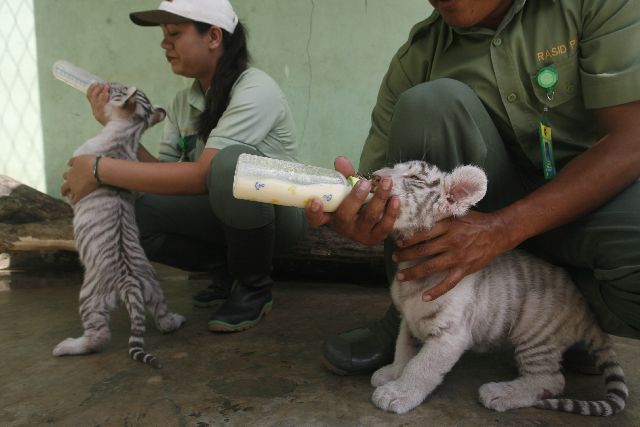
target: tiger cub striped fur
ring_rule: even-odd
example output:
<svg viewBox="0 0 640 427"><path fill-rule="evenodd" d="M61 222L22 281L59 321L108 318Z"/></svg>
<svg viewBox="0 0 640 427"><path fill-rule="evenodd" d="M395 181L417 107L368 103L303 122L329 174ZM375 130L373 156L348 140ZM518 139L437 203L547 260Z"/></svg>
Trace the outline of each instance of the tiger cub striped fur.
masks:
<svg viewBox="0 0 640 427"><path fill-rule="evenodd" d="M131 331L129 341L129 353L132 358L155 367L161 367L159 359L144 351L145 305L150 311L160 332L168 332L179 328L185 321L184 317L168 311L163 293L152 266L146 257L139 241L139 235L134 212L134 194L129 191L107 186L102 186L74 204L74 237L80 258L85 268L84 278L79 295L80 305L79 310L84 330L83 336L76 338L68 338L58 344L53 351L53 356L84 354L97 351L107 343L111 336L109 326L110 313L117 307L120 301L125 305L131 319ZM110 87L109 101L104 109L109 121L98 135L88 140L74 152L74 156L92 154L121 159L136 160L141 136L146 129L166 118L164 110L153 106L143 92L135 88L113 83Z"/></svg>
<svg viewBox="0 0 640 427"><path fill-rule="evenodd" d="M479 400L485 407L499 411L525 407L532 407L599 416L616 414L624 409L628 395L623 372L617 361L608 336L598 326L585 301L565 271L522 251L515 250L502 255L487 267L466 277L452 290L434 301L422 302L421 294L444 277L442 273L424 279L401 283L394 281L391 287L392 301L403 315L393 363L380 369L373 374L371 382L375 389L371 400L378 407L389 412L405 413L419 405L440 383L466 350L485 351L507 345L513 346L520 376L513 381L485 384L479 388ZM396 235L403 239L422 229L430 228L435 222L453 215L460 216L485 196L488 178L480 168L462 165L449 174L421 161L411 161L377 171L376 176L390 176L394 183L392 193L400 199L401 213L394 226ZM605 378L606 398L598 401L585 401L569 399L550 399L563 391L565 382L561 369L562 352L580 341L594 357ZM412 263L400 263L399 269L408 268Z"/></svg>

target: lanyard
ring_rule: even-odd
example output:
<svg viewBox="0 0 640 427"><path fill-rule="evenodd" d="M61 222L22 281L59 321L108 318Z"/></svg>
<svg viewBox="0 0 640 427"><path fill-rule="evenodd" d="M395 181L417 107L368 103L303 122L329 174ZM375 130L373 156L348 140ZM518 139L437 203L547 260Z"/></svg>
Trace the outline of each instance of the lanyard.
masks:
<svg viewBox="0 0 640 427"><path fill-rule="evenodd" d="M556 168L554 156L552 137L552 128L548 118L549 107L545 105L542 113L538 122L538 136L541 153L543 170L545 179L550 180L556 175ZM559 77L555 68L551 66L540 68L536 75L536 84L547 92L547 97L550 102L553 98L554 94L554 89L558 81Z"/></svg>

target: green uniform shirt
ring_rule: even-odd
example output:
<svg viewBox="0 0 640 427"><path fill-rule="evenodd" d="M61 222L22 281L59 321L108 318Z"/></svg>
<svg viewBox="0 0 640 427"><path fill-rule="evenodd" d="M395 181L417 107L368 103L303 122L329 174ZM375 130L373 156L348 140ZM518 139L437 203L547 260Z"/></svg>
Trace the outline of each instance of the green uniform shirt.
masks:
<svg viewBox="0 0 640 427"><path fill-rule="evenodd" d="M384 166L390 123L398 97L406 90L423 82L446 77L464 82L474 90L487 109L514 160L525 168L542 170L537 125L545 104L550 108L548 117L552 126L556 162L559 168L594 144L597 139L594 109L627 103L640 99L640 6L637 0L514 0L512 7L496 31L481 28L455 29L447 25L436 11L427 19L414 26L407 41L394 56L382 83L372 117L372 126L360 159L360 172L366 174ZM553 98L548 100L546 92L536 85L535 77L539 68L554 65L559 75Z"/></svg>
<svg viewBox="0 0 640 427"><path fill-rule="evenodd" d="M251 146L263 155L284 160L296 161L297 147L295 127L292 115L285 97L277 83L264 72L255 68L249 68L240 75L231 90L229 104L205 143L196 137L198 118L205 108L205 97L196 80L191 87L178 93L167 110L167 116L159 152L159 160L164 161L194 161L198 159L205 148L221 149L231 145L238 144Z"/></svg>

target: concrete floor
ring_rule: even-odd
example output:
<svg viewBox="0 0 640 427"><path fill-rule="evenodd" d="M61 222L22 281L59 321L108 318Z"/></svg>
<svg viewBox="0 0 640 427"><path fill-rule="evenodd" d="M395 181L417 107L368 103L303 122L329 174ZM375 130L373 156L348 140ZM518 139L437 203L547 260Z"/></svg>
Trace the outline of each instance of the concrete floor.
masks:
<svg viewBox="0 0 640 427"><path fill-rule="evenodd" d="M638 341L616 339L616 348L626 372L631 395L627 408L622 414L608 419L596 419L532 409L498 413L485 409L475 400L478 387L488 381L509 379L516 373L509 354L466 355L427 401L409 414L402 416L385 413L370 404L371 388L368 376L340 377L329 373L319 361L320 348L325 337L358 326L383 313L389 301L386 289L364 287L346 283L279 281L275 290L274 310L257 328L238 334L212 334L205 329L209 311L191 306L190 295L207 284L205 280L188 280L183 272L160 267L160 276L170 307L188 318L188 322L180 331L164 336L150 326L146 335L146 348L161 359L165 368L157 370L128 359L127 349L129 321L121 309L112 318L113 341L100 353L87 356L53 358L50 351L62 338L81 334L77 310L77 293L81 278L78 273L68 273L46 278L0 272L0 426L60 425L65 426L504 426L640 426L640 346ZM602 379L569 373L567 393L571 397L596 398L602 395Z"/></svg>

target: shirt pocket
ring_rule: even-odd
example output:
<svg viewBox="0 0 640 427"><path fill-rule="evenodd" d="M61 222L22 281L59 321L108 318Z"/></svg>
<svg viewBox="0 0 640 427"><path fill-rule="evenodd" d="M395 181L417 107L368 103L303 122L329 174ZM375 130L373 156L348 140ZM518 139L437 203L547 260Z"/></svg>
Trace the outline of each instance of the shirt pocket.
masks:
<svg viewBox="0 0 640 427"><path fill-rule="evenodd" d="M530 74L530 78L534 93L536 97L542 104L552 108L564 104L579 95L579 67L577 54L573 54L569 56L541 66ZM553 96L549 97L546 89L539 87L536 81L537 71L545 66L553 66L558 74L558 81L554 89Z"/></svg>

